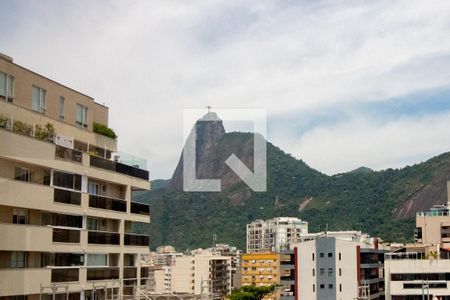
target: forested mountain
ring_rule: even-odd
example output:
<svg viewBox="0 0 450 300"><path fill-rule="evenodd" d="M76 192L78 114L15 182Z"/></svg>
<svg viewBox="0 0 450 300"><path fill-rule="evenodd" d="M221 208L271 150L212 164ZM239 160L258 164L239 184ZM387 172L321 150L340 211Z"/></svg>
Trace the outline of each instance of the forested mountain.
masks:
<svg viewBox="0 0 450 300"><path fill-rule="evenodd" d="M182 192L182 165L181 158L170 183L159 181L155 190L135 196L135 200L150 203L151 225L139 229L151 234L151 249L167 243L181 249L206 247L212 244L212 235L216 232L219 242L228 243L245 249L246 224L256 219L265 219L278 216L296 216L309 222L310 231L323 230L328 223L329 230L361 230L386 240L402 242L413 240L414 220L415 212L426 210L434 204L446 203L447 199L446 186L447 174L450 174L450 153L446 153L422 163L400 169L389 169L381 171L374 171L364 167L351 172L330 176L321 173L311 168L304 162L295 158L268 142L267 147L267 192L252 192L223 162L233 152L251 169L253 164L253 134L236 132L224 133L221 120L214 122L198 122L195 128L197 135L197 173L199 178L222 178L223 192Z"/></svg>

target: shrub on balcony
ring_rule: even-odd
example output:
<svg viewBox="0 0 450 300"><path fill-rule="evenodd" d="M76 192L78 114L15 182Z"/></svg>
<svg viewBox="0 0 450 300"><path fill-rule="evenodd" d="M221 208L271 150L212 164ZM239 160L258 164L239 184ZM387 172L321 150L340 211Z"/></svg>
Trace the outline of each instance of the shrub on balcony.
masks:
<svg viewBox="0 0 450 300"><path fill-rule="evenodd" d="M110 138L115 139L117 138L117 136L113 129L109 128L106 126L102 124L94 122L93 125L93 131L96 133L106 136Z"/></svg>
<svg viewBox="0 0 450 300"><path fill-rule="evenodd" d="M8 118L6 116L0 115L0 128L7 128L8 122Z"/></svg>
<svg viewBox="0 0 450 300"><path fill-rule="evenodd" d="M13 127L13 131L24 135L32 136L33 127L30 125L20 121L14 121Z"/></svg>
<svg viewBox="0 0 450 300"><path fill-rule="evenodd" d="M37 125L35 127L35 137L38 139L42 140L46 140L50 141L53 139L54 133L54 127L51 123L47 123L45 126Z"/></svg>

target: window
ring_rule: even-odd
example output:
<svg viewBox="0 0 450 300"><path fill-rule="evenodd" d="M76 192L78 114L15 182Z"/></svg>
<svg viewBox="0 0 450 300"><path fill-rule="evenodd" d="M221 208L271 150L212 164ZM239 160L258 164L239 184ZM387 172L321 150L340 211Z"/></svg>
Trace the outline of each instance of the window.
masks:
<svg viewBox="0 0 450 300"><path fill-rule="evenodd" d="M325 285L324 287L324 284L320 284L320 289L324 289Z"/></svg>
<svg viewBox="0 0 450 300"><path fill-rule="evenodd" d="M94 195L100 195L100 191L99 187L100 188L99 184L91 182L89 182L88 185L88 193Z"/></svg>
<svg viewBox="0 0 450 300"><path fill-rule="evenodd" d="M323 275L324 273L324 268L320 268L320 275Z"/></svg>
<svg viewBox="0 0 450 300"><path fill-rule="evenodd" d="M341 253L339 251L339 261L341 261Z"/></svg>
<svg viewBox="0 0 450 300"><path fill-rule="evenodd" d="M328 253L328 257L330 258L333 257L333 253Z"/></svg>
<svg viewBox="0 0 450 300"><path fill-rule="evenodd" d="M87 229L89 230L93 230L97 231L101 229L100 228L99 219L95 218L88 218L87 221L88 221L87 225Z"/></svg>
<svg viewBox="0 0 450 300"><path fill-rule="evenodd" d="M88 254L87 257L87 266L107 266L108 264L108 259L107 254Z"/></svg>
<svg viewBox="0 0 450 300"><path fill-rule="evenodd" d="M81 191L81 175L75 174L65 173L57 171L53 171L53 185L55 186L76 190Z"/></svg>
<svg viewBox="0 0 450 300"><path fill-rule="evenodd" d="M32 88L32 109L37 112L45 114L46 112L46 102L45 97L46 91L40 87L34 86Z"/></svg>
<svg viewBox="0 0 450 300"><path fill-rule="evenodd" d="M313 292L315 292L315 284L313 284Z"/></svg>
<svg viewBox="0 0 450 300"><path fill-rule="evenodd" d="M339 276L342 276L342 270L343 269L339 268Z"/></svg>
<svg viewBox="0 0 450 300"><path fill-rule="evenodd" d="M11 254L11 268L25 268L26 266L26 252L22 252L14 251Z"/></svg>
<svg viewBox="0 0 450 300"><path fill-rule="evenodd" d="M87 112L88 108L85 106L78 104L77 103L76 114L76 124L83 127L87 128L88 124L87 123Z"/></svg>
<svg viewBox="0 0 450 300"><path fill-rule="evenodd" d="M329 284L328 287L329 289L333 289L333 284Z"/></svg>
<svg viewBox="0 0 450 300"><path fill-rule="evenodd" d="M23 181L28 182L30 182L30 173L29 169L25 168L17 167L15 167L15 180Z"/></svg>
<svg viewBox="0 0 450 300"><path fill-rule="evenodd" d="M15 78L10 75L0 72L0 97L4 97L7 102L12 102L13 96L14 98L13 87L14 79Z"/></svg>
<svg viewBox="0 0 450 300"><path fill-rule="evenodd" d="M328 268L328 276L332 276L333 272L333 268Z"/></svg>
<svg viewBox="0 0 450 300"><path fill-rule="evenodd" d="M65 109L64 106L65 102L65 98L62 96L60 96L59 103L59 119L64 120Z"/></svg>
<svg viewBox="0 0 450 300"><path fill-rule="evenodd" d="M324 253L320 253L320 257L323 258L324 257Z"/></svg>
<svg viewBox="0 0 450 300"><path fill-rule="evenodd" d="M13 223L16 224L26 224L27 222L27 213L26 209L15 209L17 208L13 209Z"/></svg>
<svg viewBox="0 0 450 300"><path fill-rule="evenodd" d="M315 255L316 254L312 253L312 261L316 260L315 259Z"/></svg>
<svg viewBox="0 0 450 300"><path fill-rule="evenodd" d="M339 284L339 291L342 292L342 284Z"/></svg>
<svg viewBox="0 0 450 300"><path fill-rule="evenodd" d="M315 269L313 267L312 271L312 275L314 278L315 274Z"/></svg>

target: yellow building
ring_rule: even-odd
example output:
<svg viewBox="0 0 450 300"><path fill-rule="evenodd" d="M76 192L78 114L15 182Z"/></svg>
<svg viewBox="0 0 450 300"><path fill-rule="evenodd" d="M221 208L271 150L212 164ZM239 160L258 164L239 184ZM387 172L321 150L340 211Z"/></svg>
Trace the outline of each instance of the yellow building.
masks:
<svg viewBox="0 0 450 300"><path fill-rule="evenodd" d="M98 126L108 129L108 108L98 103L92 98L14 63L11 57L0 55L0 299L34 300L39 299L67 299L126 299L128 295L133 294L133 286L147 285L148 268L141 268L140 254L149 253L149 236L136 234L133 230L135 223L150 223L148 205L131 201L132 192L136 190L146 190L150 188L145 162L136 160L127 161L128 157L117 150L117 139L112 135L98 130Z"/></svg>
<svg viewBox="0 0 450 300"><path fill-rule="evenodd" d="M241 271L242 277L242 281L241 279L242 286L247 286L251 285L256 286L261 286L280 285L280 254L273 252L260 252L258 253L250 253L241 255L242 265ZM272 299L279 298L274 295L270 295L265 297L266 300Z"/></svg>

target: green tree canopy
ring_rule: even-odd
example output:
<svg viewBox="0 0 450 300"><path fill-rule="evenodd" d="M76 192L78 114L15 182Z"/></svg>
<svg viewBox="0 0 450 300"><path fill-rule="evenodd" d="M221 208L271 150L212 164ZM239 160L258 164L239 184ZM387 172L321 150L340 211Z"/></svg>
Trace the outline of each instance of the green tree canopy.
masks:
<svg viewBox="0 0 450 300"><path fill-rule="evenodd" d="M253 286L244 286L239 289L234 290L228 297L229 300L260 300L264 298L267 295L274 292L275 288L275 284L270 286L263 286L259 287Z"/></svg>

